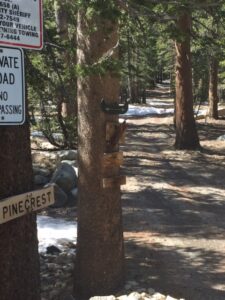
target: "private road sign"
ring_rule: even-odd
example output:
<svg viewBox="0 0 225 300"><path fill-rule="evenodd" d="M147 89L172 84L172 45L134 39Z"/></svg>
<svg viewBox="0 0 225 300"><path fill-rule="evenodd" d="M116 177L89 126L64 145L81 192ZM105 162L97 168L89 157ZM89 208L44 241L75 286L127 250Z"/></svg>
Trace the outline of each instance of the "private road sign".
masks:
<svg viewBox="0 0 225 300"><path fill-rule="evenodd" d="M40 50L43 46L43 21L42 4L42 0L0 0L0 45Z"/></svg>
<svg viewBox="0 0 225 300"><path fill-rule="evenodd" d="M22 125L25 120L25 104L24 71L24 67L23 50L18 48L5 48L1 47L0 50L0 125Z"/></svg>

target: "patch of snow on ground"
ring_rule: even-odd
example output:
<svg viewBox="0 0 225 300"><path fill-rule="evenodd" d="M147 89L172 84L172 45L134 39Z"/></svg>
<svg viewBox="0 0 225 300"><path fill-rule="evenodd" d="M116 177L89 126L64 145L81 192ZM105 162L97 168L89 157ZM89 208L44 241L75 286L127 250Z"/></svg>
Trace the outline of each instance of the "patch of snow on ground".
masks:
<svg viewBox="0 0 225 300"><path fill-rule="evenodd" d="M71 242L76 242L77 232L77 226L76 222L67 221L63 219L49 217L47 216L38 216L37 219L38 232L39 248L39 252L41 253L46 252L46 248L49 246L53 245L57 247L61 250L64 250L65 246L66 243Z"/></svg>
<svg viewBox="0 0 225 300"><path fill-rule="evenodd" d="M172 114L174 113L174 109L170 109L158 108L153 107L141 106L129 105L129 108L126 114L123 115L128 116L138 116L151 115L151 114L155 115L168 114Z"/></svg>
<svg viewBox="0 0 225 300"><path fill-rule="evenodd" d="M207 110L199 110L198 112L196 109L194 113L196 114L196 112L198 116L205 116L207 114Z"/></svg>
<svg viewBox="0 0 225 300"><path fill-rule="evenodd" d="M152 98L154 99L146 99L146 103L149 105L154 106L163 106L167 107L168 106L172 106L174 105L173 102L163 102L156 98Z"/></svg>

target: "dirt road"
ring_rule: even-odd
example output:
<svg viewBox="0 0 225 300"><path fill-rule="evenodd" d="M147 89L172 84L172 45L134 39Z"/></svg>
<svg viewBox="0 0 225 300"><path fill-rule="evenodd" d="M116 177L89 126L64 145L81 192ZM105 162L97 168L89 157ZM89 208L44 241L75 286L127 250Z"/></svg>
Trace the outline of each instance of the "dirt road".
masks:
<svg viewBox="0 0 225 300"><path fill-rule="evenodd" d="M175 151L172 146L174 142L174 131L172 123L172 117L147 117L140 119L129 119L127 142L123 148L126 157L124 172L127 176L127 184L123 189L124 228L125 232L128 280L136 280L140 288L151 288L174 297L195 300L216 300L225 299L225 161L225 141L216 141L217 137L225 133L225 121L220 120L215 122L207 123L203 121L198 122L198 129L203 151L199 152L185 151Z"/></svg>

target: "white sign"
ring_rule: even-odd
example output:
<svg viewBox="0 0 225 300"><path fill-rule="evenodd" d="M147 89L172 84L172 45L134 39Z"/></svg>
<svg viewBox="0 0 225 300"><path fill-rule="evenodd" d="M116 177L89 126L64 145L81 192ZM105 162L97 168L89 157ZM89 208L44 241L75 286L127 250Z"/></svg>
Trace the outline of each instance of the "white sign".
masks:
<svg viewBox="0 0 225 300"><path fill-rule="evenodd" d="M8 48L0 48L0 125L22 125L25 120L25 99L24 76L24 66L23 51L22 49Z"/></svg>
<svg viewBox="0 0 225 300"><path fill-rule="evenodd" d="M2 224L14 219L35 211L39 210L53 204L55 200L54 199L54 187L53 185L43 189L23 194L8 198L0 202L0 224Z"/></svg>
<svg viewBox="0 0 225 300"><path fill-rule="evenodd" d="M25 48L32 49L42 49L43 45L43 31L42 8L42 0L0 0L0 44L8 46Z"/></svg>

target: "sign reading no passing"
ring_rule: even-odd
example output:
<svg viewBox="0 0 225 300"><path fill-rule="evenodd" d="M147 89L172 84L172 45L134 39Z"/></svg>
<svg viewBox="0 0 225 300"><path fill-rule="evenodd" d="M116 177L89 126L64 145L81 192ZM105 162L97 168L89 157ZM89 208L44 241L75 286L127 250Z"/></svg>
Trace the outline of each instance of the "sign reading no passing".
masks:
<svg viewBox="0 0 225 300"><path fill-rule="evenodd" d="M25 107L24 76L24 72L23 53L22 49L4 48L0 48L0 125L22 125L25 120Z"/></svg>

